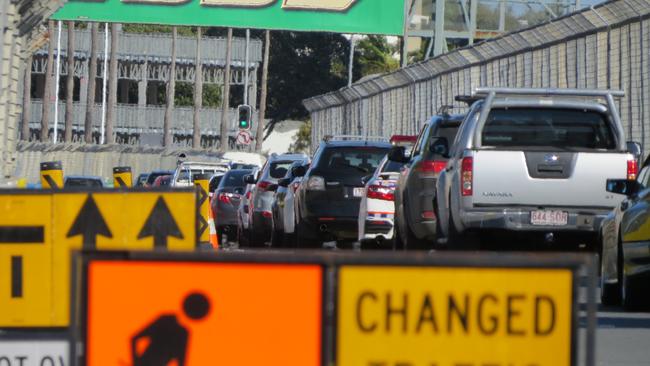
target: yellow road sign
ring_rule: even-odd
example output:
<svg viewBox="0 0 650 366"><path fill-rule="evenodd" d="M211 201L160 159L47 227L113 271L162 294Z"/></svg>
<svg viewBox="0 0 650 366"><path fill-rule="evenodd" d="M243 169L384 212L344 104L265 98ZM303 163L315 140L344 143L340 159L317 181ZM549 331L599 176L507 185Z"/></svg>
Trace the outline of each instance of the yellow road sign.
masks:
<svg viewBox="0 0 650 366"><path fill-rule="evenodd" d="M209 224L210 197L209 196L209 181L211 177L209 174L196 174L193 178L194 183L198 193L199 217L199 227L198 231L199 241L203 243L208 243L210 239Z"/></svg>
<svg viewBox="0 0 650 366"><path fill-rule="evenodd" d="M45 162L40 165L41 184L44 189L62 189L64 184L63 177L63 170L61 162Z"/></svg>
<svg viewBox="0 0 650 366"><path fill-rule="evenodd" d="M38 324L49 324L50 319L51 299L52 264L51 255L52 245L50 240L52 229L51 223L52 201L52 196L48 194L16 194L14 195L0 195L0 264L0 322L0 326L32 326Z"/></svg>
<svg viewBox="0 0 650 366"><path fill-rule="evenodd" d="M572 364L573 320L573 272L567 269L443 268L368 266L342 266L339 273L337 336L337 366L403 365L416 366L493 365L512 365L567 366Z"/></svg>
<svg viewBox="0 0 650 366"><path fill-rule="evenodd" d="M113 167L114 188L131 188L133 184L132 172L131 167Z"/></svg>
<svg viewBox="0 0 650 366"><path fill-rule="evenodd" d="M72 250L84 248L90 249L177 250L194 250L197 242L197 213L196 194L193 190L173 191L135 190L137 191L60 192L16 195L12 194L0 194L0 208L4 214L0 217L0 264L0 286L0 309L11 309L0 313L0 327L32 327L69 326L70 271L70 254ZM21 272L22 292L20 297L8 296L16 293L7 286L18 288L13 278ZM22 263L14 258L22 256Z"/></svg>

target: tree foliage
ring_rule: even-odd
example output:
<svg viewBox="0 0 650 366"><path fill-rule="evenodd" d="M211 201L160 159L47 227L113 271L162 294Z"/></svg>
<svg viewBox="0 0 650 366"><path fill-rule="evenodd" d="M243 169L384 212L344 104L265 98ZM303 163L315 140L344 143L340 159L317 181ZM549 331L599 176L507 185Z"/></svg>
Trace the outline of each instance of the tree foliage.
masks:
<svg viewBox="0 0 650 366"><path fill-rule="evenodd" d="M312 127L311 120L307 120L300 128L297 134L296 134L294 142L291 145L289 151L293 153L309 153L311 145L311 133Z"/></svg>

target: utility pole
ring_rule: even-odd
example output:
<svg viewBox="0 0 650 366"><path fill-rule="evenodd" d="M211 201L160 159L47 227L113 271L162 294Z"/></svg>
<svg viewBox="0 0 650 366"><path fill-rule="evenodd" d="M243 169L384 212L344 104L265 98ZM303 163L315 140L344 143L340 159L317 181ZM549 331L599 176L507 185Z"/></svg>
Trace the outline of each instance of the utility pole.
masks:
<svg viewBox="0 0 650 366"><path fill-rule="evenodd" d="M41 135L40 138L41 142L47 142L49 139L50 104L52 84L52 71L53 71L55 40L53 31L54 29L54 21L50 20L48 23L49 40L48 47L48 54L47 63L44 86L44 93L42 107Z"/></svg>
<svg viewBox="0 0 650 366"><path fill-rule="evenodd" d="M29 126L31 119L31 85L32 73L33 55L30 53L26 60L24 76L23 103L22 130L21 136L23 141L29 141L30 137L30 126Z"/></svg>
<svg viewBox="0 0 650 366"><path fill-rule="evenodd" d="M95 106L96 88L96 81L98 62L97 57L98 35L98 24L94 22L91 25L91 52L89 64L88 75L86 110L84 125L85 142L89 144L93 142L93 111Z"/></svg>
<svg viewBox="0 0 650 366"><path fill-rule="evenodd" d="M64 140L67 144L72 141L72 132L74 111L73 100L74 94L75 54L75 23L69 20L68 25L67 67L68 72L66 82L66 100L65 123L65 131Z"/></svg>
<svg viewBox="0 0 650 366"><path fill-rule="evenodd" d="M118 58L117 54L118 42L118 24L113 23L111 26L111 48L110 52L109 85L108 108L106 120L106 143L111 144L115 143L115 139L113 131L115 119L117 99L118 65Z"/></svg>
<svg viewBox="0 0 650 366"><path fill-rule="evenodd" d="M194 149L201 149L201 143L200 118L203 101L203 86L202 63L201 56L202 34L202 27L197 27L197 48L196 52L195 75L194 102L193 129L193 141L192 145Z"/></svg>
<svg viewBox="0 0 650 366"><path fill-rule="evenodd" d="M176 71L177 36L177 27L172 27L172 39L171 62L170 70L166 93L166 108L164 118L164 124L163 128L164 132L163 147L170 147L173 141L171 131L171 124L173 116L173 111L175 104L175 93Z"/></svg>
<svg viewBox="0 0 650 366"><path fill-rule="evenodd" d="M232 28L228 28L226 56L226 66L224 76L224 88L222 104L220 143L220 151L224 152L228 150L229 146L229 117L230 80L231 78L231 61L232 39L233 32Z"/></svg>
<svg viewBox="0 0 650 366"><path fill-rule="evenodd" d="M263 141L265 114L266 114L267 96L269 64L271 43L270 30L266 30L265 35L265 47L264 54L262 78L260 102L259 115L259 119L257 127L256 142L256 150L259 154L262 151Z"/></svg>

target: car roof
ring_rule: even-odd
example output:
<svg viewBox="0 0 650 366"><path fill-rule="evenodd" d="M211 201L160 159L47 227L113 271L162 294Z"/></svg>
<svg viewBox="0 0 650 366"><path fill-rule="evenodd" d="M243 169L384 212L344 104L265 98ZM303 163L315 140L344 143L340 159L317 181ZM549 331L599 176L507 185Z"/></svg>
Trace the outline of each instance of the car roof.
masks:
<svg viewBox="0 0 650 366"><path fill-rule="evenodd" d="M447 114L445 115L437 115L433 116L430 120L431 123L440 123L441 126L452 127L459 126L464 119L467 114Z"/></svg>
<svg viewBox="0 0 650 366"><path fill-rule="evenodd" d="M321 142L326 145L324 146L331 147L371 147L386 148L390 148L393 146L388 142L373 141L359 140L328 140L330 141L325 141Z"/></svg>
<svg viewBox="0 0 650 366"><path fill-rule="evenodd" d="M292 160L290 161L299 160L304 160L308 159L308 156L304 154L282 154L278 155L271 155L269 158L270 160L275 161Z"/></svg>
<svg viewBox="0 0 650 366"><path fill-rule="evenodd" d="M172 171L174 170L154 170L147 174L162 174L167 175L175 173Z"/></svg>

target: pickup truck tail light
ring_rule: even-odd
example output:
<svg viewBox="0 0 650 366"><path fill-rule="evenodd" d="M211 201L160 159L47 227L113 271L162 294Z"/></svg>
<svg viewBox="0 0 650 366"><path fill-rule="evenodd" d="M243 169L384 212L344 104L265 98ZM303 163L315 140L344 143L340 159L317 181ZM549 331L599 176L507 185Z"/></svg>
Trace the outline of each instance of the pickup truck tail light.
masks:
<svg viewBox="0 0 650 366"><path fill-rule="evenodd" d="M293 182L291 185L292 191L295 193L298 189L300 185L300 182Z"/></svg>
<svg viewBox="0 0 650 366"><path fill-rule="evenodd" d="M439 173L443 171L447 163L446 161L423 161L418 169L421 177L436 177Z"/></svg>
<svg viewBox="0 0 650 366"><path fill-rule="evenodd" d="M389 187L380 185L368 185L366 197L370 199L375 199L389 201L394 201L394 188Z"/></svg>
<svg viewBox="0 0 650 366"><path fill-rule="evenodd" d="M627 162L627 179L630 180L636 180L638 172L638 164L636 160L632 158L629 158Z"/></svg>
<svg viewBox="0 0 650 366"><path fill-rule="evenodd" d="M473 196L473 157L466 157L462 159L461 170L461 186L462 196Z"/></svg>

